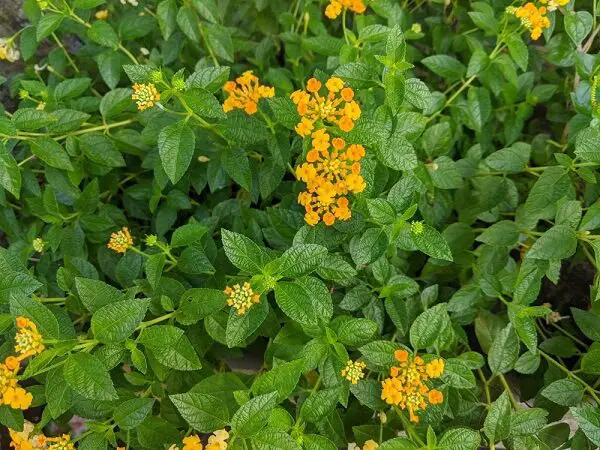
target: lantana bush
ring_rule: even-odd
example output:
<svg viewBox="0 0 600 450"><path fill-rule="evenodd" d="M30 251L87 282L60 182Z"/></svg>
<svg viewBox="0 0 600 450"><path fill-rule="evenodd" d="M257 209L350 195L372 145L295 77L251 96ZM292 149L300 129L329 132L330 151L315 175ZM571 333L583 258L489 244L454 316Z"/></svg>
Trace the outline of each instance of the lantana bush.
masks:
<svg viewBox="0 0 600 450"><path fill-rule="evenodd" d="M600 137L600 4L593 0L24 0L16 34L0 37L1 90L0 119L0 448L17 450L359 450L594 449L600 447Z"/></svg>

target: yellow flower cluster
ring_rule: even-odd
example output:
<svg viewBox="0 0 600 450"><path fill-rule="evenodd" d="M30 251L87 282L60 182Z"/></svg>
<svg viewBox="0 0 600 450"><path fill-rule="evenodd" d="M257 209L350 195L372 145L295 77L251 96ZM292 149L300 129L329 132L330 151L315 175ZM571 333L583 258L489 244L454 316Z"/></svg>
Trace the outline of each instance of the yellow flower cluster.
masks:
<svg viewBox="0 0 600 450"><path fill-rule="evenodd" d="M337 18L341 13L343 9L348 9L355 13L361 14L365 12L366 6L363 0L330 0L330 4L326 7L325 14L328 18L333 19Z"/></svg>
<svg viewBox="0 0 600 450"><path fill-rule="evenodd" d="M99 20L107 20L109 16L109 11L106 9L102 9L104 10L100 10L95 13L95 18Z"/></svg>
<svg viewBox="0 0 600 450"><path fill-rule="evenodd" d="M17 375L20 369L22 360L40 353L45 349L42 336L39 332L36 325L30 320L24 317L16 317L16 324L18 329L15 338L15 352L19 355L6 357L4 363L0 363L0 405L7 405L14 409L19 409L23 410L28 409L31 404L33 398L31 394L18 385Z"/></svg>
<svg viewBox="0 0 600 450"><path fill-rule="evenodd" d="M360 174L361 166L359 161L365 156L365 150L362 145L354 144L347 146L345 140L341 138L331 138L323 128L312 133L312 149L307 153L306 162L296 168L296 177L307 184L307 191L301 192L298 197L298 201L305 209L305 220L309 225L314 226L321 220L328 226L332 225L336 219L344 221L351 219L351 212L348 199L344 196L350 193L360 193L365 189L366 183Z"/></svg>
<svg viewBox="0 0 600 450"><path fill-rule="evenodd" d="M568 5L570 0L540 0L540 3L547 5L548 10L550 11L554 11L560 7Z"/></svg>
<svg viewBox="0 0 600 450"><path fill-rule="evenodd" d="M6 60L11 63L20 60L20 53L18 49L14 46L13 39L0 38L0 60Z"/></svg>
<svg viewBox="0 0 600 450"><path fill-rule="evenodd" d="M115 233L112 233L109 241L107 245L108 248L118 253L124 253L133 246L133 239L127 227L123 227L122 230Z"/></svg>
<svg viewBox="0 0 600 450"><path fill-rule="evenodd" d="M396 350L394 357L400 364L391 368L389 377L382 382L382 391L381 398L389 404L398 406L403 409L408 409L410 420L415 423L419 423L418 411L423 410L430 404L439 404L443 402L443 393L435 389L430 389L426 382L431 379L439 378L444 370L444 363L442 359L435 359L425 365L422 358L416 355L411 357L407 350Z"/></svg>
<svg viewBox="0 0 600 450"><path fill-rule="evenodd" d="M43 252L45 245L43 239L38 237L39 238L35 238L32 243L32 246L35 251L39 253Z"/></svg>
<svg viewBox="0 0 600 450"><path fill-rule="evenodd" d="M520 19L522 25L526 27L530 32L531 38L535 40L539 39L544 29L549 28L551 24L550 20L547 16L546 18L547 8L543 6L537 8L533 2L527 2L524 6L516 7L508 7L507 12ZM551 0L555 2L564 0Z"/></svg>
<svg viewBox="0 0 600 450"><path fill-rule="evenodd" d="M251 286L247 281L241 287L238 283L231 287L226 287L223 292L230 297L227 300L228 305L236 309L238 315L242 315L255 304L260 302L260 295L254 293Z"/></svg>
<svg viewBox="0 0 600 450"><path fill-rule="evenodd" d="M24 317L17 317L16 322L18 330L15 337L15 350L19 355L18 359L21 360L40 353L45 349L42 336L39 332L36 325L30 320Z"/></svg>
<svg viewBox="0 0 600 450"><path fill-rule="evenodd" d="M321 82L314 78L308 79L306 91L298 90L291 94L291 98L295 104L301 119L300 123L295 127L296 132L303 137L310 135L313 130L321 128L328 124L335 124L343 131L348 132L354 128L354 122L360 118L361 114L360 106L354 100L354 91L348 87L344 87L344 82L340 78L332 77L325 84L328 91L327 95L321 96L319 92L322 86Z"/></svg>
<svg viewBox="0 0 600 450"><path fill-rule="evenodd" d="M11 438L10 447L16 450L75 450L75 446L71 439L70 435L64 434L59 437L47 437L41 434L30 436L33 431L34 426L31 422L25 421L22 432L17 432L9 428L9 434Z"/></svg>
<svg viewBox="0 0 600 450"><path fill-rule="evenodd" d="M234 81L228 81L223 88L229 97L223 102L223 111L229 112L235 109L243 109L248 115L252 115L256 113L258 109L258 103L261 98L269 98L275 95L274 87L265 86L260 84L258 77L255 76L252 71L246 71Z"/></svg>
<svg viewBox="0 0 600 450"><path fill-rule="evenodd" d="M192 435L184 438L183 441L184 446L181 450L226 450L228 445L226 441L228 440L229 436L228 432L225 429L215 431L208 439L208 442L206 446L203 445L199 436L197 435ZM168 450L180 450L174 443Z"/></svg>
<svg viewBox="0 0 600 450"><path fill-rule="evenodd" d="M345 379L349 381L353 384L357 384L359 380L364 379L364 369L366 366L364 362L360 361L356 361L348 360L345 367L341 372L341 374Z"/></svg>
<svg viewBox="0 0 600 450"><path fill-rule="evenodd" d="M133 90L132 99L135 100L138 106L138 110L142 111L153 107L155 103L159 101L161 97L160 94L153 83L144 84L136 83L133 86Z"/></svg>
<svg viewBox="0 0 600 450"><path fill-rule="evenodd" d="M375 450L379 447L378 443L373 440L367 440L364 444L362 448L362 450ZM360 447L358 446L354 443L350 443L348 446L348 450L360 450Z"/></svg>

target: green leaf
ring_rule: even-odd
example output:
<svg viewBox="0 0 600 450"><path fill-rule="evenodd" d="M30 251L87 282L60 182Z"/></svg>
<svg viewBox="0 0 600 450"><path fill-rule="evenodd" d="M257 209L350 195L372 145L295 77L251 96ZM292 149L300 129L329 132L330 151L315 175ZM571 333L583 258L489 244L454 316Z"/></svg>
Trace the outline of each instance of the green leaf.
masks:
<svg viewBox="0 0 600 450"><path fill-rule="evenodd" d="M365 88L375 85L377 73L372 66L363 63L351 62L340 66L335 70L334 75L341 78L343 80L351 87L356 89Z"/></svg>
<svg viewBox="0 0 600 450"><path fill-rule="evenodd" d="M327 324L333 313L333 307L331 297L324 283L316 278L308 277L304 277L291 282L281 282L276 285L275 289L275 298L277 303L284 313L292 319L303 325L310 326L317 326L322 320Z"/></svg>
<svg viewBox="0 0 600 450"><path fill-rule="evenodd" d="M58 29L65 17L63 14L57 13L50 13L42 16L37 24L36 33L37 42L41 42L45 38L49 36Z"/></svg>
<svg viewBox="0 0 600 450"><path fill-rule="evenodd" d="M141 335L140 341L146 348L150 350L153 356L164 366L178 370L186 371L197 370L201 368L201 364L197 354L189 340L185 335L183 330L173 326L165 325L155 325L144 329Z"/></svg>
<svg viewBox="0 0 600 450"><path fill-rule="evenodd" d="M600 344L593 344L590 348L584 355L581 364L582 371L587 374L596 375L600 375Z"/></svg>
<svg viewBox="0 0 600 450"><path fill-rule="evenodd" d="M345 345L356 347L365 344L371 340L379 330L379 326L371 320L362 318L352 318L342 322L342 324L337 331L339 341Z"/></svg>
<svg viewBox="0 0 600 450"><path fill-rule="evenodd" d="M316 244L297 244L286 250L281 257L268 264L265 270L269 273L283 277L292 278L297 278L314 272L321 264L327 255L327 248Z"/></svg>
<svg viewBox="0 0 600 450"><path fill-rule="evenodd" d="M239 147L232 147L224 150L221 154L221 162L227 174L238 184L248 191L252 191L252 174L248 157L245 151Z"/></svg>
<svg viewBox="0 0 600 450"><path fill-rule="evenodd" d="M378 370L390 370L388 369L397 363L393 353L398 349L398 345L390 341L378 340L380 341L375 341L358 348L368 366Z"/></svg>
<svg viewBox="0 0 600 450"><path fill-rule="evenodd" d="M377 450L418 450L418 447L413 442L406 438L393 438L395 439L388 440L384 442L379 446Z"/></svg>
<svg viewBox="0 0 600 450"><path fill-rule="evenodd" d="M531 435L537 433L546 425L548 413L546 410L539 408L531 408L527 409L522 409L513 413L511 423L511 436L522 436Z"/></svg>
<svg viewBox="0 0 600 450"><path fill-rule="evenodd" d="M12 408L8 405L0 405L0 424L4 425L12 430L19 432L23 431L24 419L23 412Z"/></svg>
<svg viewBox="0 0 600 450"><path fill-rule="evenodd" d="M475 377L471 369L465 361L457 358L450 358L445 360L445 367L442 376L442 380L450 386L459 389L472 389L476 387Z"/></svg>
<svg viewBox="0 0 600 450"><path fill-rule="evenodd" d="M581 221L579 228L580 231L588 231L600 228L600 201L597 201L589 207L586 212Z"/></svg>
<svg viewBox="0 0 600 450"><path fill-rule="evenodd" d="M352 258L356 265L364 265L369 264L375 261L384 253L388 246L388 236L382 228L369 228L359 237L354 237L350 245L350 251Z"/></svg>
<svg viewBox="0 0 600 450"><path fill-rule="evenodd" d="M565 30L575 45L579 47L587 35L591 32L593 24L593 16L587 11L570 11L564 14L564 20Z"/></svg>
<svg viewBox="0 0 600 450"><path fill-rule="evenodd" d="M177 320L184 325L192 325L214 313L223 309L227 304L227 295L221 290L202 288L195 288L187 291L181 296L179 309L177 315Z"/></svg>
<svg viewBox="0 0 600 450"><path fill-rule="evenodd" d="M481 438L478 432L467 428L455 428L447 431L440 438L436 448L442 450L476 450L481 442Z"/></svg>
<svg viewBox="0 0 600 450"><path fill-rule="evenodd" d="M411 344L414 349L425 349L434 345L442 332L449 324L449 317L447 313L447 304L441 303L426 310L417 317L410 328L410 340Z"/></svg>
<svg viewBox="0 0 600 450"><path fill-rule="evenodd" d="M151 412L155 400L151 398L133 398L135 399L128 400L118 405L115 409L114 416L113 416L116 423L120 429L127 430L135 428L141 424Z"/></svg>
<svg viewBox="0 0 600 450"><path fill-rule="evenodd" d="M588 404L580 407L571 407L570 410L580 428L591 442L597 446L600 446L600 411L597 407Z"/></svg>
<svg viewBox="0 0 600 450"><path fill-rule="evenodd" d="M97 133L87 133L79 138L80 146L87 158L91 161L97 164L108 167L121 167L125 166L125 162L121 153L121 152L114 147L110 139L105 135Z"/></svg>
<svg viewBox="0 0 600 450"><path fill-rule="evenodd" d="M107 92L101 100L99 109L102 116L106 118L114 116L123 112L132 106L132 98L131 100L132 90L129 88L118 88Z"/></svg>
<svg viewBox="0 0 600 450"><path fill-rule="evenodd" d="M258 304L254 305L247 311L243 314L238 314L234 307L230 309L226 330L226 344L231 348L240 345L257 330L267 317L269 310L269 305L264 297Z"/></svg>
<svg viewBox="0 0 600 450"><path fill-rule="evenodd" d="M63 374L66 382L73 391L78 394L89 400L105 401L116 400L118 396L108 372L102 362L94 355L87 353L77 353L68 357L63 367Z"/></svg>
<svg viewBox="0 0 600 450"><path fill-rule="evenodd" d="M302 450L302 448L288 433L281 431L275 431L270 429L266 429L252 438L252 448L258 450Z"/></svg>
<svg viewBox="0 0 600 450"><path fill-rule="evenodd" d="M30 147L33 154L50 166L70 171L74 169L67 153L59 143L53 139L44 137L43 138L39 138L30 141L31 146Z"/></svg>
<svg viewBox="0 0 600 450"><path fill-rule="evenodd" d="M494 223L495 224L489 227L481 234L475 240L491 245L503 246L508 247L513 247L517 243L520 234L518 228L514 222L505 220Z"/></svg>
<svg viewBox="0 0 600 450"><path fill-rule="evenodd" d="M12 117L12 122L17 129L27 131L34 131L47 125L51 120L48 114L43 111L39 111L33 108L20 108L15 111Z"/></svg>
<svg viewBox="0 0 600 450"><path fill-rule="evenodd" d="M45 339L60 339L59 324L57 318L47 307L40 302L23 294L15 293L10 296L10 310L13 317L17 317L22 316L31 319L37 326L40 332Z"/></svg>
<svg viewBox="0 0 600 450"><path fill-rule="evenodd" d="M203 18L212 23L218 23L219 14L220 12L218 7L214 0L193 0L193 5Z"/></svg>
<svg viewBox="0 0 600 450"><path fill-rule="evenodd" d="M176 21L177 13L177 4L176 0L162 0L158 5L156 11L156 15L160 30L162 35L165 40L168 40L171 35L175 31L177 23Z"/></svg>
<svg viewBox="0 0 600 450"><path fill-rule="evenodd" d="M173 184L176 184L186 172L189 166L193 156L195 147L195 135L192 129L183 121L164 127L160 132L158 138L158 147L162 165L167 175Z"/></svg>
<svg viewBox="0 0 600 450"><path fill-rule="evenodd" d="M61 100L69 98L75 98L80 96L88 89L91 84L92 79L88 78L73 78L64 80L57 84L54 90L54 95L57 100Z"/></svg>
<svg viewBox="0 0 600 450"><path fill-rule="evenodd" d="M517 143L510 147L499 150L494 152L487 157L485 161L492 169L503 172L512 173L518 173L525 169L529 160L530 154L530 147L529 145Z"/></svg>
<svg viewBox="0 0 600 450"><path fill-rule="evenodd" d="M405 92L406 80L403 74L389 69L384 76L385 94L385 102L392 112L392 113L396 113L402 105L404 100Z"/></svg>
<svg viewBox="0 0 600 450"><path fill-rule="evenodd" d="M207 24L205 28L207 43L214 51L217 56L218 57L228 62L234 62L234 50L232 38L227 28L223 26L215 24Z"/></svg>
<svg viewBox="0 0 600 450"><path fill-rule="evenodd" d="M293 129L301 119L292 100L286 97L273 97L266 99L267 103L277 121L287 128L289 129Z"/></svg>
<svg viewBox="0 0 600 450"><path fill-rule="evenodd" d="M428 255L435 258L448 261L453 261L452 253L448 244L440 232L426 224L422 223L420 224L411 226L410 235L415 245L419 250Z"/></svg>
<svg viewBox="0 0 600 450"><path fill-rule="evenodd" d="M87 34L88 38L94 42L102 46L111 48L116 49L119 44L119 39L117 34L110 24L102 20L98 20L93 22L92 26L88 29Z"/></svg>
<svg viewBox="0 0 600 450"><path fill-rule="evenodd" d="M575 231L566 225L556 225L542 235L538 239L527 253L525 257L544 260L553 260L569 258L575 253L577 246L577 236Z"/></svg>
<svg viewBox="0 0 600 450"><path fill-rule="evenodd" d="M4 146L0 146L0 185L18 199L20 198L20 192L22 181L21 174L17 163L11 153L6 150Z"/></svg>
<svg viewBox="0 0 600 450"><path fill-rule="evenodd" d="M463 77L466 72L466 67L454 57L447 55L432 55L421 60L422 63L430 70L437 75L449 81L455 81Z"/></svg>
<svg viewBox="0 0 600 450"><path fill-rule="evenodd" d="M111 303L99 309L92 315L91 326L94 337L103 343L116 343L121 342L132 334L143 319L150 304L150 299L129 299L119 302Z"/></svg>
<svg viewBox="0 0 600 450"><path fill-rule="evenodd" d="M386 41L386 54L393 63L404 60L406 52L406 42L400 26L396 25L389 30Z"/></svg>
<svg viewBox="0 0 600 450"><path fill-rule="evenodd" d="M199 224L191 223L177 228L173 233L171 240L170 247L175 248L189 245L200 240L204 236L209 229L204 226Z"/></svg>
<svg viewBox="0 0 600 450"><path fill-rule="evenodd" d="M430 91L426 84L420 80L416 78L411 78L406 81L406 86L405 99L411 104L417 108L422 110L426 110L429 106L431 102L432 98Z"/></svg>
<svg viewBox="0 0 600 450"><path fill-rule="evenodd" d="M296 360L290 362L279 364L268 371L258 376L255 380L252 386L252 392L256 395L261 395L277 391L278 395L278 402L282 402L292 394L296 387L301 373L303 360Z"/></svg>
<svg viewBox="0 0 600 450"><path fill-rule="evenodd" d="M577 135L575 145L575 155L586 161L600 163L600 150L597 145L597 143L600 139L600 129L590 127L580 131Z"/></svg>
<svg viewBox="0 0 600 450"><path fill-rule="evenodd" d="M563 406L576 406L583 400L584 390L580 383L573 379L560 379L562 380L557 380L551 383L542 390L540 394L553 402Z"/></svg>
<svg viewBox="0 0 600 450"><path fill-rule="evenodd" d="M397 131L383 142L379 151L378 156L386 166L395 170L407 171L415 169L418 163L417 157L413 147L403 134Z"/></svg>
<svg viewBox="0 0 600 450"><path fill-rule="evenodd" d="M593 312L587 311L572 307L570 310L577 325L582 332L589 338L595 341L600 341L600 317Z"/></svg>
<svg viewBox="0 0 600 450"><path fill-rule="evenodd" d="M488 357L488 363L493 374L503 374L513 369L519 356L519 339L512 324L508 324L507 326L497 333L491 345Z"/></svg>
<svg viewBox="0 0 600 450"><path fill-rule="evenodd" d="M94 8L101 5L105 3L105 0L74 0L73 4L73 8L85 9L89 9Z"/></svg>
<svg viewBox="0 0 600 450"><path fill-rule="evenodd" d="M264 268L271 259L265 248L260 246L250 239L243 235L223 229L221 231L224 252L231 263L241 270L245 271L251 274L257 274L262 272Z"/></svg>
<svg viewBox="0 0 600 450"><path fill-rule="evenodd" d="M339 388L324 389L316 392L309 396L302 405L300 411L300 417L311 423L316 423L321 421L334 410L339 398Z"/></svg>
<svg viewBox="0 0 600 450"><path fill-rule="evenodd" d="M218 398L214 396L200 393L190 392L181 394L171 395L169 397L181 415L191 427L200 432L208 433L225 427L229 422L229 412L225 404Z"/></svg>
<svg viewBox="0 0 600 450"><path fill-rule="evenodd" d="M373 199L367 199L367 206L370 215L373 220L380 225L389 224L393 223L396 219L396 212L394 208L390 202L379 198Z"/></svg>
<svg viewBox="0 0 600 450"><path fill-rule="evenodd" d="M106 305L124 300L126 297L121 291L101 281L97 280L77 277L75 280L75 286L80 299L84 306L89 312L93 313Z"/></svg>
<svg viewBox="0 0 600 450"><path fill-rule="evenodd" d="M277 392L270 392L272 393L257 396L242 405L234 415L231 421L232 433L240 437L247 437L255 435L265 426L270 415L277 403Z"/></svg>
<svg viewBox="0 0 600 450"><path fill-rule="evenodd" d="M487 414L483 427L485 435L489 438L490 442L495 443L503 440L510 435L511 427L511 420L512 410L509 393L505 391L492 403Z"/></svg>
<svg viewBox="0 0 600 450"><path fill-rule="evenodd" d="M524 72L527 70L529 55L528 49L526 45L520 36L516 34L509 34L507 41L509 53L512 58Z"/></svg>

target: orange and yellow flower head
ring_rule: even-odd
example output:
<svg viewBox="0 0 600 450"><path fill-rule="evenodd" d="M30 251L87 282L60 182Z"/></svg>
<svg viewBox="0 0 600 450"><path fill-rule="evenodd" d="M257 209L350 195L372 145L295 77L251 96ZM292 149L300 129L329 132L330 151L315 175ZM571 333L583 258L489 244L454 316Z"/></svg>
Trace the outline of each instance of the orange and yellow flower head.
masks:
<svg viewBox="0 0 600 450"><path fill-rule="evenodd" d="M538 40L545 28L549 28L551 24L550 19L546 15L548 10L545 6L536 7L534 3L529 2L524 5L519 7L511 7L507 8L507 12L520 19L522 25L526 27L530 31L530 35L533 40ZM551 0L553 4L559 1L564 1L562 0Z"/></svg>
<svg viewBox="0 0 600 450"><path fill-rule="evenodd" d="M144 84L135 83L133 86L133 90L132 99L135 100L138 106L138 110L142 111L153 107L155 103L159 101L161 97L159 93L154 84L150 83Z"/></svg>
<svg viewBox="0 0 600 450"><path fill-rule="evenodd" d="M225 429L215 431L208 439L208 443L204 447L199 436L197 435L192 435L188 436L183 439L183 446L181 450L226 450L228 446L227 442L229 435ZM169 447L169 450L180 450L178 446L174 444Z"/></svg>
<svg viewBox="0 0 600 450"><path fill-rule="evenodd" d="M223 88L228 95L223 104L223 111L229 112L235 109L243 109L248 115L252 115L256 113L258 109L258 103L261 98L269 98L275 96L275 88L259 84L259 78L254 75L252 71L246 71L234 81L228 81Z"/></svg>
<svg viewBox="0 0 600 450"><path fill-rule="evenodd" d="M389 377L382 382L382 391L381 398L389 404L408 410L410 420L415 423L419 423L418 411L423 410L430 404L441 404L443 400L443 393L439 390L430 388L428 384L429 380L439 378L444 370L444 361L439 358L426 363L417 355L410 355L408 351L402 349L396 351L394 355L399 364L391 368Z"/></svg>
<svg viewBox="0 0 600 450"><path fill-rule="evenodd" d="M325 84L323 89L322 83L314 78L309 79L305 90L298 90L291 94L291 98L294 103L301 118L295 129L298 134L303 137L309 136L315 130L321 129L328 125L336 125L343 131L347 132L353 129L356 121L361 117L361 110L359 104L354 101L354 91L348 87L344 87L344 81L337 77L331 77ZM328 92L323 95L319 94L324 89Z"/></svg>
<svg viewBox="0 0 600 450"><path fill-rule="evenodd" d="M560 7L568 5L570 0L540 0L540 4L541 3L548 6L547 7L548 11L554 11Z"/></svg>
<svg viewBox="0 0 600 450"><path fill-rule="evenodd" d="M296 168L296 177L307 185L307 190L299 194L298 201L305 209L305 220L309 225L314 226L322 220L327 226L333 225L336 220L348 220L352 217L347 194L352 193L360 193L365 189L366 183L360 174L361 166L359 161L365 156L365 150L362 145L354 144L347 146L345 140L341 138L332 139L325 129L320 129L312 133L312 149L307 153L306 162Z"/></svg>
<svg viewBox="0 0 600 450"><path fill-rule="evenodd" d="M343 10L349 10L355 13L360 14L364 13L366 9L366 6L363 0L330 0L330 2L326 8L325 15L332 20L336 18L341 14Z"/></svg>
<svg viewBox="0 0 600 450"><path fill-rule="evenodd" d="M20 360L16 357L10 356L5 359L4 363L0 363L0 405L7 405L13 409L25 410L29 408L33 399L32 394L27 392L27 391L18 385L17 374L20 368Z"/></svg>
<svg viewBox="0 0 600 450"><path fill-rule="evenodd" d="M23 317L17 317L16 322L18 330L15 337L15 350L19 355L18 359L21 360L40 353L45 349L42 336L33 322L27 318Z"/></svg>
<svg viewBox="0 0 600 450"><path fill-rule="evenodd" d="M242 285L236 284L232 287L225 287L224 292L228 297L227 304L237 310L237 314L242 315L246 313L248 309L255 304L260 302L260 295L254 293L251 286L247 281Z"/></svg>
<svg viewBox="0 0 600 450"><path fill-rule="evenodd" d="M345 379L349 381L353 384L357 384L360 380L364 378L364 370L366 366L364 362L360 361L356 361L348 360L345 367L341 372L341 374Z"/></svg>
<svg viewBox="0 0 600 450"><path fill-rule="evenodd" d="M71 441L71 437L67 434L63 434L62 436L53 438L49 437L45 438L45 442L47 450L75 450L75 444Z"/></svg>
<svg viewBox="0 0 600 450"><path fill-rule="evenodd" d="M107 245L108 248L118 253L124 253L133 246L133 239L127 227L123 227L122 230L115 233L112 233L109 241Z"/></svg>

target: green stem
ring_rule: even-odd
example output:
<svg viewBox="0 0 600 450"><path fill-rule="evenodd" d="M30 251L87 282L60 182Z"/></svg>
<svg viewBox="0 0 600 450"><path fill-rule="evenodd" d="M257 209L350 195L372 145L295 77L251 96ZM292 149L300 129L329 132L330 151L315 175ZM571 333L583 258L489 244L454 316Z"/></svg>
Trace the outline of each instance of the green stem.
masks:
<svg viewBox="0 0 600 450"><path fill-rule="evenodd" d="M216 67L219 67L220 65L217 58L215 53L206 37L202 24L199 20L198 25L198 27L201 34L204 42L205 42L208 52Z"/></svg>
<svg viewBox="0 0 600 450"><path fill-rule="evenodd" d="M591 396L595 400L597 404L600 404L600 399L593 388L587 383L564 366L543 351L538 349L541 355L544 359L558 368L564 372L569 376L581 383Z"/></svg>
<svg viewBox="0 0 600 450"><path fill-rule="evenodd" d="M504 375L500 373L499 377L502 384L505 390L508 394L511 402L515 410L519 409L519 406L514 397L511 389Z"/></svg>
<svg viewBox="0 0 600 450"><path fill-rule="evenodd" d="M347 33L346 22L346 18L347 8L344 7L343 9L342 18L342 24L344 36L345 40L348 45L350 45L350 42Z"/></svg>
<svg viewBox="0 0 600 450"><path fill-rule="evenodd" d="M403 412L398 407L394 407L394 408L402 423L407 435L417 442L421 447L426 447L425 443L418 435L415 431L413 426L410 423L404 416Z"/></svg>
<svg viewBox="0 0 600 450"><path fill-rule="evenodd" d="M151 320L144 322L143 322L135 329L137 330L141 330L148 327L149 326L156 324L169 319L175 315L177 313L174 311L169 313Z"/></svg>

